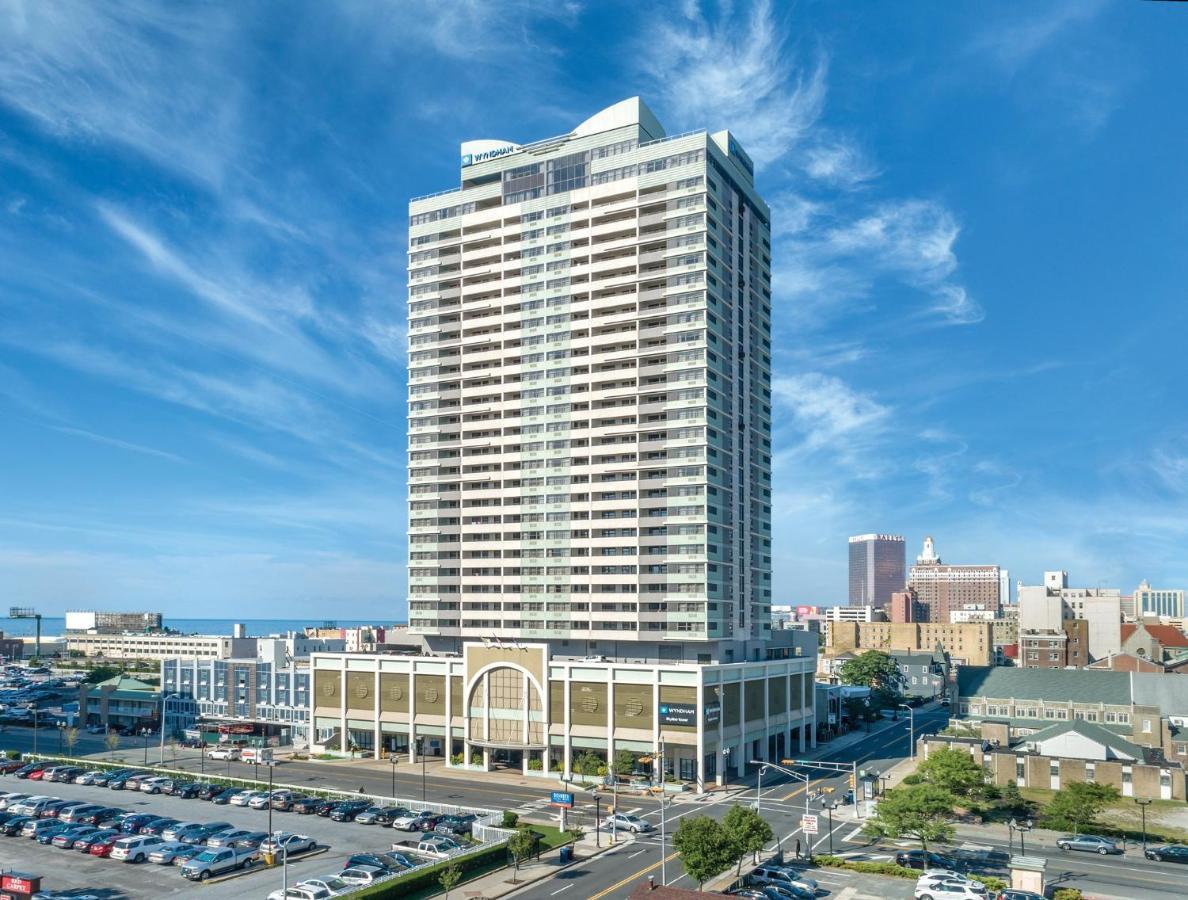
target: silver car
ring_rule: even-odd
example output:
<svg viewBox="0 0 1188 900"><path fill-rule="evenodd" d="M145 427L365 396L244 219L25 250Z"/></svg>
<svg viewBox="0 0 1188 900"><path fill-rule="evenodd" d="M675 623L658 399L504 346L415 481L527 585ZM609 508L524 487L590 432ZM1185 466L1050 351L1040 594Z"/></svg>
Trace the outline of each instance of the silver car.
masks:
<svg viewBox="0 0 1188 900"><path fill-rule="evenodd" d="M1111 838L1091 835L1074 835L1072 836L1063 836L1056 841L1057 846L1064 851L1074 850L1097 853L1101 855L1120 854L1124 852L1122 847Z"/></svg>

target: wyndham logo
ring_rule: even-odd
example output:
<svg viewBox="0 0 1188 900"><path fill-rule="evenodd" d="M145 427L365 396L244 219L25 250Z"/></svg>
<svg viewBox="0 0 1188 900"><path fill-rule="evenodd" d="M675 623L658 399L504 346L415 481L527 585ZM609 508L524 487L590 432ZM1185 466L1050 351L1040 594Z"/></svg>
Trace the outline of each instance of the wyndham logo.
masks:
<svg viewBox="0 0 1188 900"><path fill-rule="evenodd" d="M461 166L464 167L476 164L500 157L519 150L519 145L510 144L482 152L476 153L461 154Z"/></svg>

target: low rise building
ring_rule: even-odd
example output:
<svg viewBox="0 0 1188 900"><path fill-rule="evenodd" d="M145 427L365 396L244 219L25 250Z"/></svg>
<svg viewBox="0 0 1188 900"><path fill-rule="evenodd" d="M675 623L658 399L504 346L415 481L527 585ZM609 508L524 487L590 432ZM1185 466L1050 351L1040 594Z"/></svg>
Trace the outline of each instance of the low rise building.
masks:
<svg viewBox="0 0 1188 900"><path fill-rule="evenodd" d="M1120 635L1122 620L1121 595L1117 589L1095 588L1074 588L1069 586L1067 572L1061 571L1044 572L1044 584L1031 586L1020 585L1018 594L1020 639L1025 634L1038 635L1046 633L1058 639L1064 622L1068 620L1081 620L1086 621L1089 661L1103 658L1122 649Z"/></svg>
<svg viewBox="0 0 1188 900"><path fill-rule="evenodd" d="M815 689L816 637L808 633L787 632L781 658L717 664L645 659L630 662L556 655L546 643L466 642L460 656L412 656L317 654L312 655L312 751L338 753L361 751L379 758L392 754L413 756L420 741L426 754L446 757L447 764L482 772L499 766L548 779L571 778L575 759L590 752L606 760L622 749L649 760L663 755L665 770L699 790L722 780L727 765L734 780L751 759L776 760L816 745Z"/></svg>
<svg viewBox="0 0 1188 900"><path fill-rule="evenodd" d="M117 676L97 684L82 684L79 688L79 714L83 725L101 727L105 729L141 732L145 730L158 731L160 722L161 694L154 686L126 676Z"/></svg>
<svg viewBox="0 0 1188 900"><path fill-rule="evenodd" d="M255 656L257 639L209 635L160 633L148 634L71 634L66 635L66 649L69 654L115 661L149 660L156 661L178 657L220 658Z"/></svg>
<svg viewBox="0 0 1188 900"><path fill-rule="evenodd" d="M9 662L20 661L23 657L24 641L20 638L13 638L5 637L4 632L0 630L0 662Z"/></svg>
<svg viewBox="0 0 1188 900"><path fill-rule="evenodd" d="M850 650L906 651L931 653L939 647L948 657L953 666L967 665L980 666L992 665L995 661L992 623L942 624L938 623L839 622L832 623L826 639L825 652L831 656Z"/></svg>
<svg viewBox="0 0 1188 900"><path fill-rule="evenodd" d="M1121 652L1150 660L1163 666L1174 665L1188 658L1188 637L1180 630L1172 626L1142 621L1132 624L1122 624L1121 629Z"/></svg>
<svg viewBox="0 0 1188 900"><path fill-rule="evenodd" d="M1019 652L1016 663L1021 668L1081 668L1089 664L1088 622L1074 619L1062 621L1057 629L1035 631L1019 630Z"/></svg>
<svg viewBox="0 0 1188 900"><path fill-rule="evenodd" d="M896 663L900 679L899 690L905 697L931 700L942 696L945 692L948 679L948 663L943 654L929 653L893 652L889 654Z"/></svg>

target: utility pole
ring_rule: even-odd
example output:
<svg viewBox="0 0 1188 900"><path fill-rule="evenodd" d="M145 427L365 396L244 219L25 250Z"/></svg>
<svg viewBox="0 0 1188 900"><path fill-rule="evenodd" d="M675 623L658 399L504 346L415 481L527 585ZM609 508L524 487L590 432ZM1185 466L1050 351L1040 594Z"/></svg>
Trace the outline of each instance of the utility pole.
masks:
<svg viewBox="0 0 1188 900"><path fill-rule="evenodd" d="M661 838L661 882L662 886L667 884L666 871L667 845L666 840L666 813L665 804L666 794L664 787L665 768L664 763L665 744L662 739L659 744L659 772L658 776L660 787Z"/></svg>

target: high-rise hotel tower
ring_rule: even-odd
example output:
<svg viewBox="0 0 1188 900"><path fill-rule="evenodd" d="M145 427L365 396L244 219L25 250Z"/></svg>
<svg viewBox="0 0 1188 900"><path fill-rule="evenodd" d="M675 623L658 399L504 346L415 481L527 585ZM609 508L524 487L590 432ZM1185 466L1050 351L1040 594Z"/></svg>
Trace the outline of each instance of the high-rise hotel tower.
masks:
<svg viewBox="0 0 1188 900"><path fill-rule="evenodd" d="M565 135L525 145L487 140L462 144L460 187L414 200L409 208L409 622L431 648L447 650L468 641L530 640L568 654L713 663L757 659L770 635L771 563L770 221L768 207L754 189L752 163L729 131L668 136L644 102L634 97L599 112Z"/></svg>

